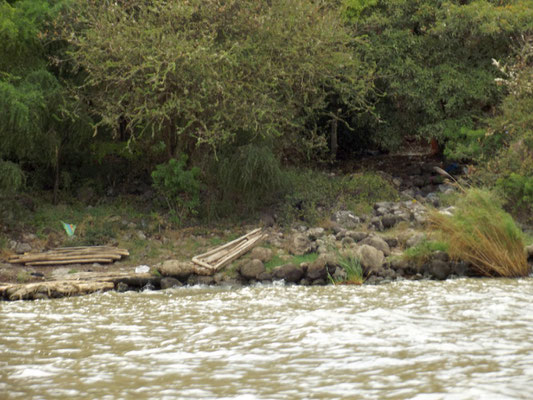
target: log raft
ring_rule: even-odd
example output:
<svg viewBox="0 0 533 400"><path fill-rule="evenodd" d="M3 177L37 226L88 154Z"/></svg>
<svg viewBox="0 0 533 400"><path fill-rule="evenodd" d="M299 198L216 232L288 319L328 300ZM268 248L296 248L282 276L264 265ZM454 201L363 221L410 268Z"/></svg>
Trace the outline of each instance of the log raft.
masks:
<svg viewBox="0 0 533 400"><path fill-rule="evenodd" d="M124 249L107 246L85 246L81 247L66 247L54 249L46 252L38 253L27 253L9 258L8 262L14 264L22 264L26 266L42 266L61 265L91 263L111 263L122 258L129 255L128 249Z"/></svg>
<svg viewBox="0 0 533 400"><path fill-rule="evenodd" d="M264 238L261 228L257 228L249 233L221 246L199 255L193 257L192 262L197 265L206 268L214 273L221 269L252 249L256 245Z"/></svg>

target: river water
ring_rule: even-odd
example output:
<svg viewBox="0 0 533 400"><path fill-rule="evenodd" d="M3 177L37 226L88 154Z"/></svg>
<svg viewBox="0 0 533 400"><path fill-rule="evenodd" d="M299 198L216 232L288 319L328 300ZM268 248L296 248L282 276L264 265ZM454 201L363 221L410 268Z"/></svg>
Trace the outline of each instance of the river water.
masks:
<svg viewBox="0 0 533 400"><path fill-rule="evenodd" d="M335 287L261 286L236 289L196 287L157 291L95 294L83 297L27 302L0 302L0 399L434 399L533 399L533 278L515 280L459 279L442 282L424 281L395 283L377 286L339 286Z"/></svg>

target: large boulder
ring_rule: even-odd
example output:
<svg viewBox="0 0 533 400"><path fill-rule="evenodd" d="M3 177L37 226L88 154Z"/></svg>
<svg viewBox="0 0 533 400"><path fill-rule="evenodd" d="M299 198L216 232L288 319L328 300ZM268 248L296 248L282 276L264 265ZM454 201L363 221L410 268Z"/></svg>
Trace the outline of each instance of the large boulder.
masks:
<svg viewBox="0 0 533 400"><path fill-rule="evenodd" d="M176 278L180 280L186 280L191 274L196 273L197 267L191 262L182 261L176 260L166 260L160 264L155 266L155 270L156 268L162 276L166 277L168 276Z"/></svg>
<svg viewBox="0 0 533 400"><path fill-rule="evenodd" d="M266 271L265 267L262 261L258 259L253 259L248 262L244 263L240 268L240 273L244 278L249 280L256 279L264 272Z"/></svg>
<svg viewBox="0 0 533 400"><path fill-rule="evenodd" d="M361 222L360 219L356 215L349 211L343 210L339 211L338 211L334 214L333 219L337 224L338 225L343 228L350 229L354 228Z"/></svg>
<svg viewBox="0 0 533 400"><path fill-rule="evenodd" d="M384 256L383 252L370 245L363 244L357 249L356 253L364 269L369 272L378 271L382 267L384 260Z"/></svg>
<svg viewBox="0 0 533 400"><path fill-rule="evenodd" d="M444 261L436 259L435 259L433 260L432 260L429 266L429 272L435 279L440 280L446 280L452 271L450 264Z"/></svg>
<svg viewBox="0 0 533 400"><path fill-rule="evenodd" d="M303 234L297 234L293 235L289 249L289 252L294 255L303 255L312 252L312 246L311 242L307 236Z"/></svg>
<svg viewBox="0 0 533 400"><path fill-rule="evenodd" d="M160 284L161 289L163 290L174 287L179 287L184 285L178 280L178 279L170 277L166 277L161 279Z"/></svg>
<svg viewBox="0 0 533 400"><path fill-rule="evenodd" d="M259 260L265 263L271 260L273 256L273 252L271 249L263 247L256 247L254 248L253 248L250 254L250 258Z"/></svg>
<svg viewBox="0 0 533 400"><path fill-rule="evenodd" d="M276 268L273 272L273 278L280 280L285 280L286 282L295 283L301 280L304 276L304 272L302 267L294 264L287 264Z"/></svg>
<svg viewBox="0 0 533 400"><path fill-rule="evenodd" d="M383 252L384 256L389 256L391 252L389 246L385 240L378 236L369 236L360 242L360 244L365 244L373 247Z"/></svg>
<svg viewBox="0 0 533 400"><path fill-rule="evenodd" d="M336 268L336 264L334 256L326 254L322 255L310 264L307 269L306 276L310 281L314 281L318 279L326 279L329 271L330 274L334 273Z"/></svg>

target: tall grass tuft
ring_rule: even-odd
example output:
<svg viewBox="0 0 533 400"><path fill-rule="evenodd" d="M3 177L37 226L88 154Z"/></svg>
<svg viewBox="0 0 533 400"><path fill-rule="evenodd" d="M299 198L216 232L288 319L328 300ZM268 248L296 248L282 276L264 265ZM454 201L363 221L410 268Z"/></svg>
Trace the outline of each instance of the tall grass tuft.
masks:
<svg viewBox="0 0 533 400"><path fill-rule="evenodd" d="M342 269L346 272L346 278L341 280L335 280L328 272L328 276L331 283L335 284L354 285L360 285L364 283L363 270L360 261L357 257L349 255L339 255L337 262Z"/></svg>
<svg viewBox="0 0 533 400"><path fill-rule="evenodd" d="M499 201L491 192L479 189L466 189L464 196L456 203L456 209L453 216L444 215L436 211L430 213L431 228L442 233L442 237L449 245L449 254L453 259L468 261L480 275L491 277L519 277L528 276L529 268L524 250L522 233L510 215L503 210Z"/></svg>

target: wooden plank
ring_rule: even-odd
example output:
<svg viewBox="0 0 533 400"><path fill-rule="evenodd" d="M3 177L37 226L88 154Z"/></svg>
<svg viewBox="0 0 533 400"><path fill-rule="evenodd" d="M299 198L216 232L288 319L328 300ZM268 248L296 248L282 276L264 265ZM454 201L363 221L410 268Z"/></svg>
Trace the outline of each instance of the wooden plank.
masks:
<svg viewBox="0 0 533 400"><path fill-rule="evenodd" d="M205 257L201 257L204 261L210 264L216 264L218 259L219 260L227 255L228 255L235 251L235 249L251 240L257 236L257 234L254 234L254 235L244 239L242 242L236 243L234 247L230 248L223 249L218 252L213 254L206 258Z"/></svg>
<svg viewBox="0 0 533 400"><path fill-rule="evenodd" d="M247 242L245 246L244 246L240 249L232 254L227 256L214 266L215 271L217 271L224 266L230 263L241 256L247 252L261 240L263 239L263 235L260 236L248 242Z"/></svg>
<svg viewBox="0 0 533 400"><path fill-rule="evenodd" d="M55 255L43 254L39 256L22 258L17 262L24 263L29 263L37 261L65 261L83 258L109 258L115 260L121 259L122 255L103 253L102 254L72 255L63 255L65 256Z"/></svg>
<svg viewBox="0 0 533 400"><path fill-rule="evenodd" d="M196 256L196 257L201 258L208 256L228 247L232 246L237 243L243 240L244 240L250 236L255 234L261 230L261 228L257 228L242 236L236 239L216 248L202 254Z"/></svg>
<svg viewBox="0 0 533 400"><path fill-rule="evenodd" d="M104 258L98 259L99 258L84 259L80 259L82 258L74 260L44 261L31 262L26 265L30 265L35 266L58 265L78 264L89 263L109 263L113 262L113 260L108 258Z"/></svg>

